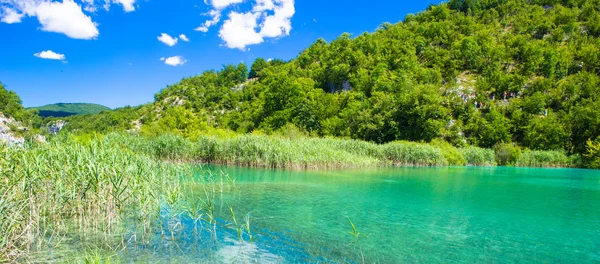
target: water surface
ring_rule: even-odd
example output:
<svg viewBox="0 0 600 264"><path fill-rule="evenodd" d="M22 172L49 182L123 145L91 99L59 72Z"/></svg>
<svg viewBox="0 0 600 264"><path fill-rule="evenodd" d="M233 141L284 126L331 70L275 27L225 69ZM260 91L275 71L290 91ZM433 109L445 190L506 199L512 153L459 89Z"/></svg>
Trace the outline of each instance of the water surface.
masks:
<svg viewBox="0 0 600 264"><path fill-rule="evenodd" d="M236 191L224 193L216 202L217 214L223 222L230 222L228 205L232 206L239 218L250 215L254 243L240 242L233 231L224 228L217 244L210 251L212 261L233 262L286 263L361 263L361 250L367 263L600 263L600 171L565 169L532 169L495 167L485 168L448 167L444 168L395 168L367 170L323 171L294 171L255 169L232 167L217 167L236 179ZM354 223L361 236L359 243L350 233L352 229L349 220ZM181 252L173 252L173 256L185 255L194 259L183 244Z"/></svg>

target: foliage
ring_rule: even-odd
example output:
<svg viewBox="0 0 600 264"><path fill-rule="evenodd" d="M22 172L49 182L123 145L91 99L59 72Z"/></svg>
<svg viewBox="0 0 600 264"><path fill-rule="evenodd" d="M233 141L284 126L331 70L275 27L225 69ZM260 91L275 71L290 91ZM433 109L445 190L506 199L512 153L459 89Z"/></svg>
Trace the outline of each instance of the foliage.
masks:
<svg viewBox="0 0 600 264"><path fill-rule="evenodd" d="M2 113L17 120L21 122L31 123L35 121L36 115L36 110L27 110L22 106L22 102L19 96L13 91L7 90L1 82L0 85L0 113Z"/></svg>
<svg viewBox="0 0 600 264"><path fill-rule="evenodd" d="M503 166L510 165L514 165L517 161L521 155L521 151L518 147L511 144L507 144L503 143L501 144L497 144L493 149L495 154L495 158L498 164L499 165Z"/></svg>
<svg viewBox="0 0 600 264"><path fill-rule="evenodd" d="M586 166L590 168L596 169L600 169L600 139L593 140L595 141L589 140L587 142L587 152L583 155L586 159Z"/></svg>
<svg viewBox="0 0 600 264"><path fill-rule="evenodd" d="M461 150L453 146L449 143L443 140L439 139L434 139L430 144L434 146L439 148L444 156L448 162L449 165L458 166L463 166L467 164L467 161Z"/></svg>

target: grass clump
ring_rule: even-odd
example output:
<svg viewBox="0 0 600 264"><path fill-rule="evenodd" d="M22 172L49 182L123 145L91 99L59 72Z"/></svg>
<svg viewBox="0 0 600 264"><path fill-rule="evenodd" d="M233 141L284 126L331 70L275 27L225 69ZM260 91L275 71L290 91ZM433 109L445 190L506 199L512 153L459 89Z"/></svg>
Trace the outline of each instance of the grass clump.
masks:
<svg viewBox="0 0 600 264"><path fill-rule="evenodd" d="M525 150L520 156L516 162L516 166L521 167L572 167L576 166L577 157L569 158L565 152L561 151L545 151Z"/></svg>
<svg viewBox="0 0 600 264"><path fill-rule="evenodd" d="M382 146L384 155L385 158L395 165L406 166L443 166L448 165L448 162L442 153L442 151L438 148L425 144L409 142L392 142L394 143L389 143Z"/></svg>
<svg viewBox="0 0 600 264"><path fill-rule="evenodd" d="M462 149L463 154L466 159L466 165L471 166L495 166L495 154L493 150L480 148L478 147L470 146Z"/></svg>

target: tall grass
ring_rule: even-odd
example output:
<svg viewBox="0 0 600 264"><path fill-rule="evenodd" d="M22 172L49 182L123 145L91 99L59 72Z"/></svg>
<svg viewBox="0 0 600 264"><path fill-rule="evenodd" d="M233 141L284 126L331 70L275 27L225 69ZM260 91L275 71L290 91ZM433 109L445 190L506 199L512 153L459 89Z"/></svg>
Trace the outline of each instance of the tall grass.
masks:
<svg viewBox="0 0 600 264"><path fill-rule="evenodd" d="M562 151L544 151L524 150L516 161L516 166L523 167L577 167L577 157L570 158Z"/></svg>
<svg viewBox="0 0 600 264"><path fill-rule="evenodd" d="M114 133L104 137L107 142L138 153L147 154L159 159L180 162L191 162L246 166L253 167L309 169L322 168L338 168L380 166L394 165L399 166L444 166L448 165L467 166L494 166L498 164L535 167L575 167L580 160L578 156L568 157L563 151L527 151L505 158L501 150L507 148L487 149L471 146L463 148L457 148L444 141L436 140L430 143L420 143L400 141L383 144L377 144L351 139L302 137L293 139L275 136L247 134L227 137L203 136L192 140L176 135L164 135L153 138ZM508 163L512 159L516 160Z"/></svg>
<svg viewBox="0 0 600 264"><path fill-rule="evenodd" d="M175 161L186 161L257 167L282 168L334 168L357 167L388 165L413 166L441 166L449 164L439 148L427 144L408 142L394 142L382 145L357 140L326 138L300 138L292 139L273 136L257 135L243 135L227 138L209 137L205 136L194 140L189 140L179 136L171 135L166 135L155 138L148 138L119 134L111 134L106 138L111 142L128 148L136 152L151 154L158 158Z"/></svg>
<svg viewBox="0 0 600 264"><path fill-rule="evenodd" d="M63 240L73 239L73 234L79 234L79 240L84 241L90 239L110 240L113 236L119 234L122 222L131 220L139 229L149 229L151 224L157 221L161 207L161 201L165 199L159 190L165 190L181 184L181 176L190 171L186 166L168 164L156 161L150 157L136 154L129 150L115 147L99 140L86 144L65 140L44 145L30 146L23 148L0 148L0 262L20 260L26 261L31 252L55 246Z"/></svg>
<svg viewBox="0 0 600 264"><path fill-rule="evenodd" d="M466 160L467 165L472 166L495 166L495 154L493 150L489 149L485 149L471 146L466 148L462 149L462 151Z"/></svg>

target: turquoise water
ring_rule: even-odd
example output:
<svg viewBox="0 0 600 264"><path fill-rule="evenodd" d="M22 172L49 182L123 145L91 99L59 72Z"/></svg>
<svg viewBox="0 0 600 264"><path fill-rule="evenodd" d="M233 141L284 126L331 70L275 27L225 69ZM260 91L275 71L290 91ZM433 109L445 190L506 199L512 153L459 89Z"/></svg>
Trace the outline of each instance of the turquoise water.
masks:
<svg viewBox="0 0 600 264"><path fill-rule="evenodd" d="M295 263L362 263L361 250L367 263L600 263L600 171L562 169L482 168L392 168L388 169L312 172L219 167L223 171L236 178L236 190L223 193L216 202L216 213L222 223L217 240L204 253L192 253L190 244L201 243L193 240L182 240L179 250L171 251L171 257L184 255L224 262ZM249 214L254 238L253 243L239 241L231 227L229 204L240 219ZM350 219L359 231L364 235L357 244L351 233Z"/></svg>

